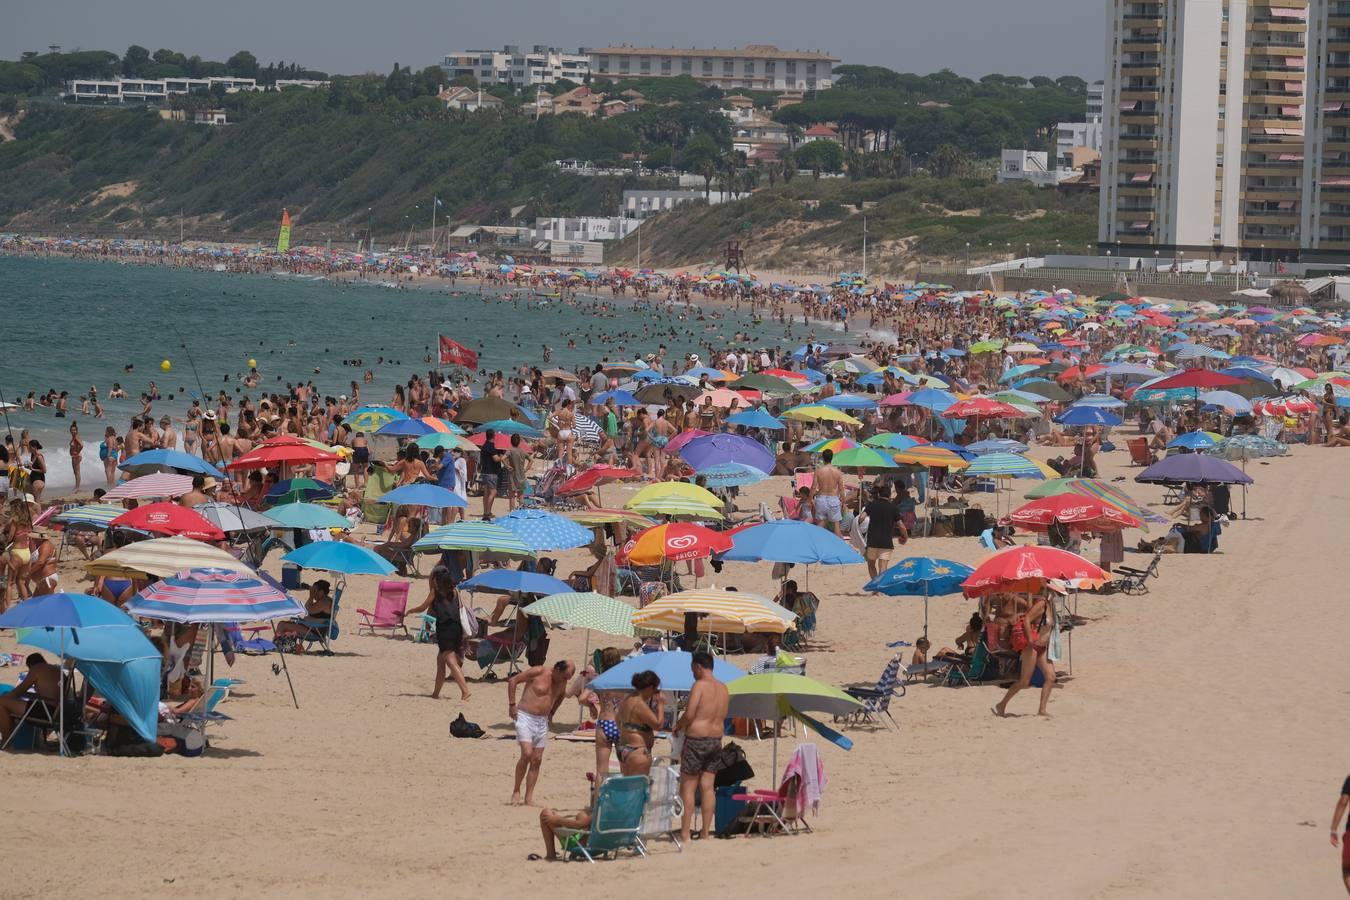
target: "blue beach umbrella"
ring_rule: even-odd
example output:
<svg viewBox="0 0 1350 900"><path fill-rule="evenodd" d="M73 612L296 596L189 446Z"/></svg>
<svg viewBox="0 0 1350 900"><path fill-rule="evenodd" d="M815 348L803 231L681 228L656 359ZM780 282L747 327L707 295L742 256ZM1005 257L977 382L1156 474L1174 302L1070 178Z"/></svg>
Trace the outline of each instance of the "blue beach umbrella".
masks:
<svg viewBox="0 0 1350 900"><path fill-rule="evenodd" d="M724 463L742 463L769 473L774 465L774 456L764 445L748 437L731 434L712 434L696 438L688 442L680 451L681 458L697 471Z"/></svg>
<svg viewBox="0 0 1350 900"><path fill-rule="evenodd" d="M880 593L889 596L922 596L924 600L924 637L928 632L928 597L960 593L962 582L974 572L970 566L947 560L923 557L908 557L882 572L864 586L865 591Z"/></svg>
<svg viewBox="0 0 1350 900"><path fill-rule="evenodd" d="M1028 446L1015 440L1003 438L992 438L969 444L966 449L978 456L993 453L1009 453L1020 454L1028 451Z"/></svg>
<svg viewBox="0 0 1350 900"><path fill-rule="evenodd" d="M389 421L379 427L374 433L380 436L411 437L419 437L436 431L431 426L419 420L406 417Z"/></svg>
<svg viewBox="0 0 1350 900"><path fill-rule="evenodd" d="M613 390L594 395L591 399L591 404L597 406L604 405L608 400L613 399L617 407L630 407L644 405L631 393L624 390Z"/></svg>
<svg viewBox="0 0 1350 900"><path fill-rule="evenodd" d="M293 529L304 529L335 528L348 529L352 528L350 520L330 508L314 504L298 502L273 507L267 510L267 515L277 523L277 527Z"/></svg>
<svg viewBox="0 0 1350 900"><path fill-rule="evenodd" d="M526 594L547 595L567 592L572 589L567 583L546 574L510 569L493 568L485 570L459 584L459 589L477 591L502 593L517 592Z"/></svg>
<svg viewBox="0 0 1350 900"><path fill-rule="evenodd" d="M590 683L595 690L631 690L632 677L639 672L650 671L658 676L663 690L686 692L692 690L693 678L691 667L692 654L685 651L666 651L639 655L623 661L600 675ZM713 677L724 684L746 676L744 671L717 657L714 661Z"/></svg>
<svg viewBox="0 0 1350 900"><path fill-rule="evenodd" d="M378 405L367 405L358 408L347 415L343 422L354 429L368 433L373 432L390 421L409 418L406 414L391 407Z"/></svg>
<svg viewBox="0 0 1350 900"><path fill-rule="evenodd" d="M955 395L947 391L934 388L925 388L911 393L904 402L909 405L919 406L934 412L942 412L957 401Z"/></svg>
<svg viewBox="0 0 1350 900"><path fill-rule="evenodd" d="M221 479L225 477L222 472L201 458L183 452L165 449L157 449L136 454L122 461L117 468L135 475L148 474L161 471L178 470L191 473L207 475Z"/></svg>
<svg viewBox="0 0 1350 900"><path fill-rule="evenodd" d="M862 445L875 448L900 451L907 450L923 442L907 435L892 433L878 433L866 439Z"/></svg>
<svg viewBox="0 0 1350 900"><path fill-rule="evenodd" d="M864 559L849 544L828 530L807 522L791 520L775 520L745 529L734 536L732 548L721 555L723 559L737 561L767 561L800 564L823 564L828 565L862 563Z"/></svg>
<svg viewBox="0 0 1350 900"><path fill-rule="evenodd" d="M496 523L464 521L436 528L414 543L413 550L417 552L431 552L453 550L481 553L491 553L502 557L531 558L536 557L536 551L513 531Z"/></svg>
<svg viewBox="0 0 1350 900"><path fill-rule="evenodd" d="M423 506L431 508L467 507L467 500L455 492L434 484L410 484L395 489L384 494L378 499L380 503L410 506Z"/></svg>
<svg viewBox="0 0 1350 900"><path fill-rule="evenodd" d="M309 478L302 477L283 480L274 485L263 498L269 503L306 501L331 498L336 492L332 485Z"/></svg>
<svg viewBox="0 0 1350 900"><path fill-rule="evenodd" d="M309 544L283 556L282 560L304 569L327 571L347 575L369 574L374 575L390 575L396 568L386 560L366 547L341 541L322 541Z"/></svg>
<svg viewBox="0 0 1350 900"><path fill-rule="evenodd" d="M754 467L741 463L722 463L698 471L687 480L692 482L699 477L706 479L706 486L711 489L753 485L765 480L769 477L766 473Z"/></svg>
<svg viewBox="0 0 1350 900"><path fill-rule="evenodd" d="M1076 405L1070 407L1059 415L1054 417L1054 421L1060 424L1072 426L1086 426L1090 425L1109 426L1121 425L1124 419L1099 406L1090 406Z"/></svg>
<svg viewBox="0 0 1350 900"><path fill-rule="evenodd" d="M475 433L483 433L492 429L496 434L519 435L523 438L536 439L543 436L543 432L538 429L527 424L512 420L496 420L483 424L474 429Z"/></svg>
<svg viewBox="0 0 1350 900"><path fill-rule="evenodd" d="M299 618L306 616L305 607L292 597L261 578L226 569L198 568L184 571L156 582L128 600L125 608L129 615L179 623L234 623Z"/></svg>
<svg viewBox="0 0 1350 900"><path fill-rule="evenodd" d="M1219 442L1205 432L1189 432L1177 436L1166 445L1169 448L1181 448L1196 451L1202 451L1211 449Z"/></svg>
<svg viewBox="0 0 1350 900"><path fill-rule="evenodd" d="M595 539L590 530L563 516L542 510L521 508L493 520L493 524L503 527L536 551L553 551L571 549L588 545Z"/></svg>
<svg viewBox="0 0 1350 900"><path fill-rule="evenodd" d="M726 420L727 424L758 428L764 430L781 430L785 428L784 423L772 415L762 407L758 407L737 413Z"/></svg>

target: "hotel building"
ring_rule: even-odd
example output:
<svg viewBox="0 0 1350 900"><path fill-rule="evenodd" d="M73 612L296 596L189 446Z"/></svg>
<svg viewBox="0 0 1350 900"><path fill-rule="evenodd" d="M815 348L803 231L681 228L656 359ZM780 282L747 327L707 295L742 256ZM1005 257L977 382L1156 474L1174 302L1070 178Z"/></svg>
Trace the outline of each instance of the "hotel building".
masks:
<svg viewBox="0 0 1350 900"><path fill-rule="evenodd" d="M839 61L828 54L816 51L786 51L771 45L755 44L739 49L688 49L621 46L590 50L590 67L594 76L612 79L688 76L702 83L724 89L744 89L768 91L808 90L827 89L832 85L832 66Z"/></svg>

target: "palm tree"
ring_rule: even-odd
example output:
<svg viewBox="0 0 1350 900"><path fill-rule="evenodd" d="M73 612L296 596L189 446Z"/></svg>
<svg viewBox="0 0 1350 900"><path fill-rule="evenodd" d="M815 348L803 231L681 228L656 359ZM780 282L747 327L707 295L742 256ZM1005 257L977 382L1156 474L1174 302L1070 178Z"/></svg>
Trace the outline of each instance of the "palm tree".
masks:
<svg viewBox="0 0 1350 900"><path fill-rule="evenodd" d="M717 170L713 160L709 159L702 162L699 168L699 175L705 180L705 200L709 199L711 183L716 174Z"/></svg>

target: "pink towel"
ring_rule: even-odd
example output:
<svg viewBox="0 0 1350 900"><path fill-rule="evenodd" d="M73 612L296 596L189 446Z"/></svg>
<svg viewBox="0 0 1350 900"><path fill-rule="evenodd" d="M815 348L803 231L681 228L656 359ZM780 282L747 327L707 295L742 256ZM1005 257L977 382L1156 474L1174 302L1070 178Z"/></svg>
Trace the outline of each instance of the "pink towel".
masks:
<svg viewBox="0 0 1350 900"><path fill-rule="evenodd" d="M808 742L798 746L789 759L784 770L779 789L781 796L784 787L790 778L797 776L800 780L800 786L796 796L796 811L798 816L803 815L809 805L812 811L818 813L821 798L828 782L815 745Z"/></svg>

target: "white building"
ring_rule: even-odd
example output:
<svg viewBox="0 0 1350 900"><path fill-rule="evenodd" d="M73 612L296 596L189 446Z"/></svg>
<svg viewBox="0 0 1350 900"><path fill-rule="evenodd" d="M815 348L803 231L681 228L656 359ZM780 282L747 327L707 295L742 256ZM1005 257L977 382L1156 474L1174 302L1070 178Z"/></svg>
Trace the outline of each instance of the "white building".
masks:
<svg viewBox="0 0 1350 900"><path fill-rule="evenodd" d="M1003 149L997 178L998 182L1027 181L1042 187L1054 186L1074 173L1071 171L1052 166L1046 151L1031 151L1023 149Z"/></svg>
<svg viewBox="0 0 1350 900"><path fill-rule="evenodd" d="M1100 153L1103 145L1103 125L1101 120L1084 122L1059 122L1056 129L1056 159L1062 164L1074 147L1086 147Z"/></svg>
<svg viewBox="0 0 1350 900"><path fill-rule="evenodd" d="M1343 0L1290 0L1279 5L1258 5L1220 0L1111 0L1108 10L1102 185L1098 232L1099 245L1122 253L1157 249L1178 256L1298 261L1343 259L1350 246L1350 4Z"/></svg>
<svg viewBox="0 0 1350 900"><path fill-rule="evenodd" d="M479 84L521 86L553 84L561 78L581 84L590 72L590 59L583 50L571 54L555 48L537 45L527 52L514 45L507 45L500 51L452 51L444 57L442 65L448 80L463 77L473 77Z"/></svg>
<svg viewBox="0 0 1350 900"><path fill-rule="evenodd" d="M617 240L627 236L641 224L639 218L617 217L556 217L536 218L533 237L536 241L585 242Z"/></svg>
<svg viewBox="0 0 1350 900"><path fill-rule="evenodd" d="M782 50L773 45L755 44L739 49L705 49L643 48L624 45L590 50L590 69L594 75L611 79L688 76L702 83L721 88L739 88L768 91L828 89L833 84L832 67L838 60L826 53L815 51Z"/></svg>
<svg viewBox="0 0 1350 900"><path fill-rule="evenodd" d="M1104 115L1104 95L1105 87L1103 79L1088 84L1086 95L1086 118L1088 122L1102 122Z"/></svg>
<svg viewBox="0 0 1350 900"><path fill-rule="evenodd" d="M79 79L68 82L65 96L79 100L95 100L105 102L128 102L160 101L171 95L187 94L199 91L208 91L219 85L228 93L260 90L256 79L232 77L145 79L119 77L112 79Z"/></svg>

